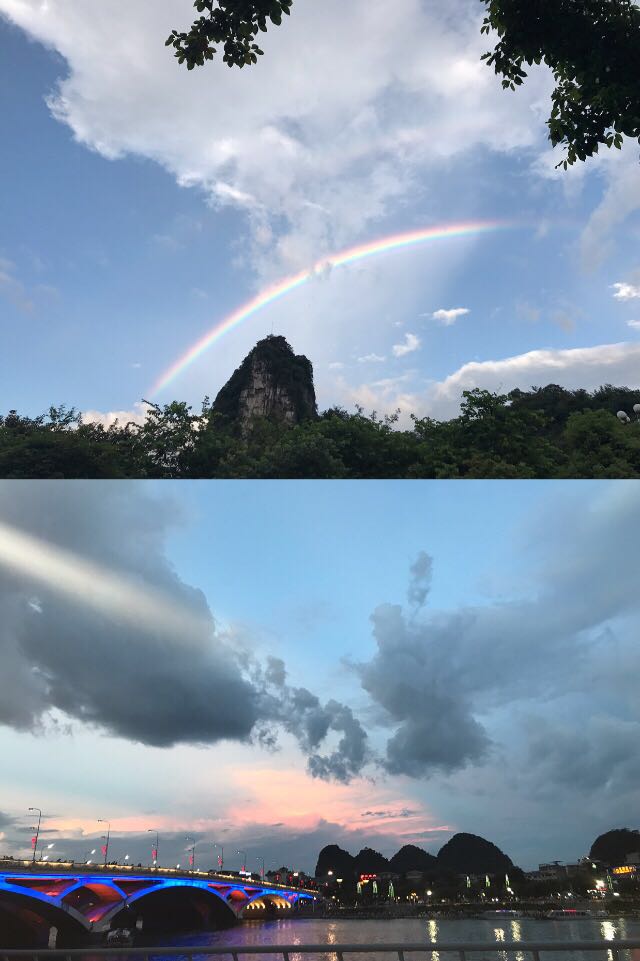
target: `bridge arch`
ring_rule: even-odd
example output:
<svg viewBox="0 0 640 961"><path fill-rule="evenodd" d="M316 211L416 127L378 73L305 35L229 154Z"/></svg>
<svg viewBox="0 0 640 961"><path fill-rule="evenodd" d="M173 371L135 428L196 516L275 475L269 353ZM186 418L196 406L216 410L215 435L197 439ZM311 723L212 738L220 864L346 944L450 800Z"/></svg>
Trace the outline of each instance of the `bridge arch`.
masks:
<svg viewBox="0 0 640 961"><path fill-rule="evenodd" d="M68 910L31 891L25 890L24 892L14 891L10 892L2 891L0 898L0 928L3 932L3 946L10 947L15 940L15 947L31 947L38 948L47 946L50 929L56 927L58 935L57 944L63 947L81 946L86 940L88 926L84 917L73 910Z"/></svg>
<svg viewBox="0 0 640 961"><path fill-rule="evenodd" d="M134 927L162 931L228 927L241 918L282 917L300 904L315 899L312 893L222 875L204 874L176 877L161 873L119 874L103 871L90 874L61 871L57 874L0 872L0 917L9 928L32 931L38 947L46 945L50 926L58 929L60 947L67 947L86 940L89 933L99 935L114 927Z"/></svg>
<svg viewBox="0 0 640 961"><path fill-rule="evenodd" d="M247 899L245 903L239 908L239 917L249 920L253 917L255 919L276 917L286 912L290 912L292 907L290 899L283 895L276 892L263 891Z"/></svg>
<svg viewBox="0 0 640 961"><path fill-rule="evenodd" d="M201 882L177 881L170 880L158 883L152 886L147 884L125 894L126 900L115 903L106 912L94 929L100 931L107 930L111 927L134 927L139 920L145 930L165 931L169 929L223 928L236 924L237 914L224 897L210 886Z"/></svg>

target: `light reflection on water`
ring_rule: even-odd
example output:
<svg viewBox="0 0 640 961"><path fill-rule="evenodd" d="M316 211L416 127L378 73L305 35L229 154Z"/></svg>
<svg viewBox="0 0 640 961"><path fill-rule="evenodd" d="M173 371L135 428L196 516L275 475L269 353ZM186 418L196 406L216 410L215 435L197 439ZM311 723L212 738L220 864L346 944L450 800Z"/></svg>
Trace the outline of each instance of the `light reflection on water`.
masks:
<svg viewBox="0 0 640 961"><path fill-rule="evenodd" d="M613 941L616 937L616 930L615 926L611 921L607 920L608 921L602 921L600 925L603 939L607 941ZM607 952L607 961L614 961L614 953L610 948Z"/></svg>
<svg viewBox="0 0 640 961"><path fill-rule="evenodd" d="M517 920L512 920L510 923L510 940L515 942L522 941L522 931L520 922ZM525 954L521 951L515 952L515 961L525 961Z"/></svg>
<svg viewBox="0 0 640 961"><path fill-rule="evenodd" d="M608 920L586 919L562 920L505 919L504 927L498 927L490 920L406 919L365 920L308 918L280 920L269 922L248 922L226 930L214 932L199 932L190 936L178 935L164 939L163 946L180 945L204 948L202 960L206 957L206 945L235 947L267 945L334 944L418 943L443 945L448 943L467 942L483 944L507 941L522 942L522 949L515 952L499 951L486 956L481 952L466 952L468 961L532 961L532 956L526 953L526 942L581 941L603 941L603 952L551 952L542 954L541 961L615 961L612 950L606 948L606 942L615 939L640 939L640 921L618 919ZM421 955L407 955L404 961L458 961L456 956L434 950ZM345 955L345 961L397 961L396 955L375 953L364 955ZM335 955L320 953L313 955L291 952L290 961L335 961ZM240 961L283 961L279 955L256 955L243 959L240 954ZM620 961L640 961L640 952L620 952ZM214 961L229 961L227 955Z"/></svg>
<svg viewBox="0 0 640 961"><path fill-rule="evenodd" d="M505 942L505 932L503 928L494 928L494 937L497 942ZM495 957L501 961L507 961L508 956L507 952L502 951L500 952L496 952Z"/></svg>
<svg viewBox="0 0 640 961"><path fill-rule="evenodd" d="M431 943L438 943L438 924L436 919L430 919L428 922L427 927L429 939ZM440 961L440 953L434 950L431 954L431 961Z"/></svg>

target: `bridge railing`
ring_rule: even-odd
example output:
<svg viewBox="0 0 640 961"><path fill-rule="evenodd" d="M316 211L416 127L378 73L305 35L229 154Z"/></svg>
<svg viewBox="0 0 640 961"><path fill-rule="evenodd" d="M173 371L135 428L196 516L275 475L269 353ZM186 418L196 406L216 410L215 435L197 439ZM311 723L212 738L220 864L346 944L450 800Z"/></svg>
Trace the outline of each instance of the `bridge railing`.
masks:
<svg viewBox="0 0 640 961"><path fill-rule="evenodd" d="M233 961L265 955L278 955L285 961L298 961L306 956L318 956L335 958L339 961L345 961L345 956L356 955L362 956L385 955L395 956L399 961L418 961L418 959L407 959L407 955L455 955L459 961L469 961L468 955L488 955L502 959L508 953L516 953L520 959L524 954L536 961L545 961L544 955L574 952L597 952L614 961L622 961L629 956L628 952L640 951L640 939L634 940L538 942L506 941L483 943L396 943L253 945L201 946L187 945L168 948L98 947L62 950L0 949L0 961L72 961L88 957L93 961L111 958L126 958L132 961L154 961L158 958L175 957L189 961L215 956L231 957Z"/></svg>

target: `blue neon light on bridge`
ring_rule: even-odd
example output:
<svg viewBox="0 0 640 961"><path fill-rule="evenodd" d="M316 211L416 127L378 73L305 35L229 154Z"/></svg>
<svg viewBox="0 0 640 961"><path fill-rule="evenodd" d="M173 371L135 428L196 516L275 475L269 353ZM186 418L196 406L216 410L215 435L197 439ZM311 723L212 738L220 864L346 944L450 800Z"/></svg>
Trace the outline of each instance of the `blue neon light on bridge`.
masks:
<svg viewBox="0 0 640 961"><path fill-rule="evenodd" d="M189 874L167 877L160 870L148 873L120 873L107 867L99 873L65 871L44 874L31 872L0 872L0 907L19 909L25 907L52 923L59 917L79 925L86 931L101 932L109 930L111 923L123 910L136 906L141 909L159 894L170 901L170 891L192 892L194 899L212 899L210 903L221 918L231 922L244 916L245 911L261 907L279 912L290 911L302 903L316 900L317 894L306 890L246 881L223 875Z"/></svg>

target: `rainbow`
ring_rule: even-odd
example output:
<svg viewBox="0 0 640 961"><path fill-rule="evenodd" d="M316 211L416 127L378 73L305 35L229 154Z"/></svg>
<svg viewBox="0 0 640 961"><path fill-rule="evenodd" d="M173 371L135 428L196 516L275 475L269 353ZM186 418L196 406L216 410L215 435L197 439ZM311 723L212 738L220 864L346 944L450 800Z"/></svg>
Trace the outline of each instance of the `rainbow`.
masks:
<svg viewBox="0 0 640 961"><path fill-rule="evenodd" d="M168 368L161 375L150 390L151 396L157 395L223 336L255 313L302 286L315 277L337 267L349 265L368 258L426 242L458 237L470 237L509 227L507 222L483 221L431 227L384 237L368 243L352 247L320 259L312 267L272 284L219 322L198 340Z"/></svg>

